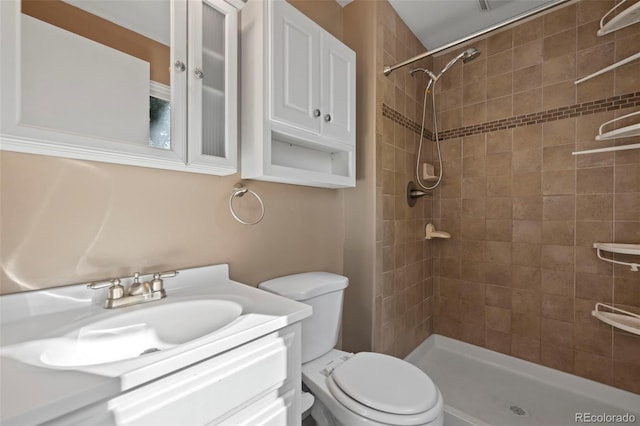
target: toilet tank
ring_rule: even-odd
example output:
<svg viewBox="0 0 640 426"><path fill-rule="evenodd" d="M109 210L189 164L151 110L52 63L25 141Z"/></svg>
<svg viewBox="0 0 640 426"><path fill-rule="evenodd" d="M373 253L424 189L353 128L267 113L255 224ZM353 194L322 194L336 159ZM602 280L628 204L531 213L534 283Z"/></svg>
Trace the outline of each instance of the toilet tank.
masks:
<svg viewBox="0 0 640 426"><path fill-rule="evenodd" d="M324 272L310 272L276 278L259 284L260 289L310 305L313 310L312 316L302 321L302 362L304 363L325 354L336 346L340 329L343 297L343 293L348 284L348 278L335 274Z"/></svg>

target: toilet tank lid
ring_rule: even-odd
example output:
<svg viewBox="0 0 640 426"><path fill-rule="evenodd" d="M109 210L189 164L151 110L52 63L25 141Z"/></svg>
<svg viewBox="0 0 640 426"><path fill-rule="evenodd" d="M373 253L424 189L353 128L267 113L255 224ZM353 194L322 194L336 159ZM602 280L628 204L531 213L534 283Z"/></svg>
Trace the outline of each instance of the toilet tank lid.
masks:
<svg viewBox="0 0 640 426"><path fill-rule="evenodd" d="M308 272L276 278L260 283L258 287L269 292L273 293L295 300L301 301L324 294L344 289L348 284L348 278L340 275L324 272Z"/></svg>

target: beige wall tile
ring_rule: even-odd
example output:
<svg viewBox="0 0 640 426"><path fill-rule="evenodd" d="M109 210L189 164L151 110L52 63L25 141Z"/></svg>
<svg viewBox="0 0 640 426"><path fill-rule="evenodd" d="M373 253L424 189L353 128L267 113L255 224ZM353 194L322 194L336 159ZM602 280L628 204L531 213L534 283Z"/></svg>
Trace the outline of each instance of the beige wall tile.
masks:
<svg viewBox="0 0 640 426"><path fill-rule="evenodd" d="M574 51L570 52L570 53L547 60L543 63L542 82L544 86L568 80L574 80L576 77L576 55Z"/></svg>
<svg viewBox="0 0 640 426"><path fill-rule="evenodd" d="M511 354L519 358L538 363L540 362L540 340L528 339L512 333Z"/></svg>
<svg viewBox="0 0 640 426"><path fill-rule="evenodd" d="M474 104L485 101L487 97L486 85L477 83L472 83L464 86L462 89L463 105L467 105Z"/></svg>
<svg viewBox="0 0 640 426"><path fill-rule="evenodd" d="M583 273L576 273L575 298L594 300L598 300L604 302L612 302L613 288L613 280L611 276Z"/></svg>
<svg viewBox="0 0 640 426"><path fill-rule="evenodd" d="M543 87L543 109L545 110L557 108L569 105L573 105L576 101L576 89L573 81L566 81L559 83L553 84Z"/></svg>
<svg viewBox="0 0 640 426"><path fill-rule="evenodd" d="M489 77L508 72L511 72L513 68L513 52L510 48L487 58L487 77Z"/></svg>
<svg viewBox="0 0 640 426"><path fill-rule="evenodd" d="M599 22L601 15L598 19L579 26L577 36L577 49L580 50L589 48L597 45L611 42L615 40L615 33L611 33L604 36L598 36L597 32L600 27Z"/></svg>
<svg viewBox="0 0 640 426"><path fill-rule="evenodd" d="M609 358L582 351L575 351L575 373L587 378L608 384L612 384L612 374L613 368L611 359Z"/></svg>
<svg viewBox="0 0 640 426"><path fill-rule="evenodd" d="M534 113L542 110L542 87L529 90L513 94L513 115L516 116Z"/></svg>
<svg viewBox="0 0 640 426"><path fill-rule="evenodd" d="M576 15L577 9L575 4L574 4L557 9L543 16L544 36L548 36L563 31L568 28L572 28L576 26Z"/></svg>
<svg viewBox="0 0 640 426"><path fill-rule="evenodd" d="M554 35L546 36L543 40L543 56L545 61L561 56L569 54L575 51L577 36L577 32L575 27L570 27L570 28Z"/></svg>
<svg viewBox="0 0 640 426"><path fill-rule="evenodd" d="M493 55L495 54L511 48L513 44L513 32L510 28L499 32L491 36L487 40L487 55Z"/></svg>
<svg viewBox="0 0 640 426"><path fill-rule="evenodd" d="M526 22L513 28L513 40L514 46L518 46L526 43L536 39L540 39L544 36L543 21L543 17L539 17Z"/></svg>
<svg viewBox="0 0 640 426"><path fill-rule="evenodd" d="M563 371L573 373L574 367L574 350L570 347L554 345L543 341L541 351L541 361L543 365Z"/></svg>
<svg viewBox="0 0 640 426"><path fill-rule="evenodd" d="M594 140L601 123L638 108L633 107L562 119L550 115L533 125L514 124L514 128L481 133L443 141L446 180L434 199L437 226L453 230L453 239L436 246L435 275L457 279L444 284L445 301L438 304L434 327L447 335L555 368L628 389L637 385L623 377L622 371L640 379L640 369L627 357L612 359L612 330L590 315L596 301L628 304L640 312L640 297L632 284L638 279L624 268L615 268L597 258L591 244L596 241L640 242L640 189L640 151L620 151L616 154L573 156L572 151L615 145L616 141L600 142ZM628 29L603 37L594 36L600 17L615 3L611 0L579 0L532 20L494 34L474 45L482 46L482 57L468 64L456 64L436 88L442 128L453 130L558 109L634 92L640 87L640 65L630 64L576 86L573 81L640 50L640 32ZM438 70L461 49L456 48L433 59ZM474 316L484 319L478 324L470 323ZM405 245L404 258L412 250ZM479 127L464 130L478 131Z"/></svg>
<svg viewBox="0 0 640 426"><path fill-rule="evenodd" d="M577 19L579 24L595 21L599 21L603 15L607 13L611 8L615 6L615 0L585 0L587 1L582 1L577 4Z"/></svg>
<svg viewBox="0 0 640 426"><path fill-rule="evenodd" d="M540 340L541 332L541 317L538 315L528 315L516 312L512 312L511 319L511 329L513 334L530 339Z"/></svg>
<svg viewBox="0 0 640 426"><path fill-rule="evenodd" d="M523 68L513 72L513 89L514 93L520 92L537 88L542 86L542 64L537 64L529 67Z"/></svg>
<svg viewBox="0 0 640 426"><path fill-rule="evenodd" d="M552 271L543 269L541 273L541 289L543 293L569 297L574 298L574 276L573 272L563 271Z"/></svg>
<svg viewBox="0 0 640 426"><path fill-rule="evenodd" d="M513 102L512 97L513 96L509 95L498 98L491 99L486 102L486 120L491 121L506 118L512 116L513 106Z"/></svg>
<svg viewBox="0 0 640 426"><path fill-rule="evenodd" d="M513 70L516 70L540 64L543 62L543 39L536 39L513 48Z"/></svg>

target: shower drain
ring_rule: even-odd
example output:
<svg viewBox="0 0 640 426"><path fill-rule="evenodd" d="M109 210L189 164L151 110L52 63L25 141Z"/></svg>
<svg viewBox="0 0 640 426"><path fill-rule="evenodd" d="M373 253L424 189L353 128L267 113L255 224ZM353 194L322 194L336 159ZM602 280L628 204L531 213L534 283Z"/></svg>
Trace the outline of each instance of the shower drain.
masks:
<svg viewBox="0 0 640 426"><path fill-rule="evenodd" d="M513 404L507 404L508 407L512 414L519 416L529 416L529 413L523 408L517 405Z"/></svg>

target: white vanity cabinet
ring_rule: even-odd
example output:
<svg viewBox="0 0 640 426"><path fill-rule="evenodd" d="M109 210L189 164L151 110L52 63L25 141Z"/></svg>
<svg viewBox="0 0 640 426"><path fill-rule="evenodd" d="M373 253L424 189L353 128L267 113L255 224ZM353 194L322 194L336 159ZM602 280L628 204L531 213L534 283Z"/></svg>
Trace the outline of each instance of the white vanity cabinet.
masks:
<svg viewBox="0 0 640 426"><path fill-rule="evenodd" d="M295 184L335 188L355 186L355 53L345 45L284 0L249 2L241 13L242 73L241 81L242 103L241 129L242 177Z"/></svg>
<svg viewBox="0 0 640 426"><path fill-rule="evenodd" d="M0 296L1 371L0 378L0 423L4 426L53 425L63 426L78 425L298 425L301 420L301 321L313 314L310 306L266 292L229 279L229 266L224 264L181 269L177 275L165 283L166 297L160 300L114 309L104 309L105 288L100 296L81 284ZM122 282L129 285L131 277Z"/></svg>
<svg viewBox="0 0 640 426"><path fill-rule="evenodd" d="M111 26L104 28L104 44L62 28L66 23L52 24L22 13L20 0L0 1L1 61L1 149L12 151L200 173L226 175L237 172L237 39L238 9L245 3L241 0L165 0L150 2L131 0L116 2L79 2L71 0L64 6L83 8L89 18L109 21ZM119 32L128 30L135 35L133 41L146 40L137 51L150 58L142 59L110 45L119 43ZM152 79L155 69L171 70L167 81L160 84ZM166 49L166 57L156 52ZM160 143L152 135L159 135Z"/></svg>
<svg viewBox="0 0 640 426"><path fill-rule="evenodd" d="M299 405L301 380L300 369L299 324L266 336L122 395L109 401L108 406L118 425L199 425L222 424L234 425L285 424L293 425L300 421L300 410Z"/></svg>
<svg viewBox="0 0 640 426"><path fill-rule="evenodd" d="M301 380L300 324L296 323L277 331L139 387L106 401L64 416L48 423L54 425L94 424L99 425L293 425L301 422L300 402Z"/></svg>

